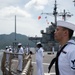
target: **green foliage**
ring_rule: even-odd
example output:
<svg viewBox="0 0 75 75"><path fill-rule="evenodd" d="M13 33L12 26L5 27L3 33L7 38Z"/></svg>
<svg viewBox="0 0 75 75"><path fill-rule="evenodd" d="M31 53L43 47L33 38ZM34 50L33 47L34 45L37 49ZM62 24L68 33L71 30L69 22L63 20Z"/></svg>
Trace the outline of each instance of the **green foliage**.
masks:
<svg viewBox="0 0 75 75"><path fill-rule="evenodd" d="M8 35L4 34L0 35L0 49L5 49L5 46L13 45L13 43L15 40L15 33L12 33ZM26 35L16 34L16 40L18 43L21 42L23 46L26 46L28 43L30 47L34 47L35 45L35 43L29 40L27 36Z"/></svg>

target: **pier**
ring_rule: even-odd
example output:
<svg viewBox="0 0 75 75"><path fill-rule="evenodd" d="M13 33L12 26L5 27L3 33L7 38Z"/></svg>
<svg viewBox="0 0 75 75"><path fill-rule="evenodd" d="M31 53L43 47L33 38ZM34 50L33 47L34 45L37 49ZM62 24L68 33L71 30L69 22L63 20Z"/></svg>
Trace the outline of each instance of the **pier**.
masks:
<svg viewBox="0 0 75 75"><path fill-rule="evenodd" d="M36 75L37 74L37 69L36 69L36 59L35 59L36 54L35 53L31 55L25 55L23 59L23 70L22 73L19 73L17 72L18 60L17 58L12 58L14 54L12 53L12 54L10 54L11 55L10 58L12 58L12 59L10 59L10 64L8 66L6 66L6 64L4 60L5 59L5 54L7 54L5 52L3 53L2 63L1 63L2 64L1 66L3 67L1 69L4 69L2 70L3 71L3 75ZM54 69L55 65L53 65L53 67L52 66L51 73L48 73L48 67L53 57L54 58L56 54L56 52L54 54L49 54L50 52L44 52L44 55L46 55L44 56L43 66L44 66L44 75L55 75L55 69ZM16 53L15 55L17 55ZM8 67L8 66L10 66ZM16 56L15 56L16 57ZM5 64L5 65L4 64ZM5 68L4 68L5 67Z"/></svg>
<svg viewBox="0 0 75 75"><path fill-rule="evenodd" d="M22 55L23 57L23 66L22 64L23 68L23 70L20 74L17 70L18 64L18 60L17 56L18 54L17 53L13 54L15 53L10 53L4 52L3 55L1 63L1 69L3 73L3 75L32 75L32 66L31 61L32 63L31 54L27 55L26 54ZM6 62L6 54L8 54L10 56L9 59L9 63ZM20 55L21 55L21 54L20 53Z"/></svg>

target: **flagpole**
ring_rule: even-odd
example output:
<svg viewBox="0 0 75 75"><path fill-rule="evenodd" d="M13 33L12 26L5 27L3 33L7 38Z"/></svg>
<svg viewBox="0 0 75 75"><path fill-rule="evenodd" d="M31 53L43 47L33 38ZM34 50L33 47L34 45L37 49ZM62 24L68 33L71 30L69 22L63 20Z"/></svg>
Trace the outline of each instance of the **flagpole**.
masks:
<svg viewBox="0 0 75 75"><path fill-rule="evenodd" d="M15 43L16 41L16 14L15 16Z"/></svg>

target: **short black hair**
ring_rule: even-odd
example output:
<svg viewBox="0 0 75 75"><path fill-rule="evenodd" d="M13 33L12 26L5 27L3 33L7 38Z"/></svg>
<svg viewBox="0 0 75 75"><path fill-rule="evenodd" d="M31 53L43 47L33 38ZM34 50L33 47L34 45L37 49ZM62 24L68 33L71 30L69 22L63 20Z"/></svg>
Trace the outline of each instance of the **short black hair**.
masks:
<svg viewBox="0 0 75 75"><path fill-rule="evenodd" d="M41 44L37 44L38 49L39 48L43 46Z"/></svg>
<svg viewBox="0 0 75 75"><path fill-rule="evenodd" d="M74 31L68 28L64 27L63 28L68 30L69 34L69 39L71 39L73 35Z"/></svg>

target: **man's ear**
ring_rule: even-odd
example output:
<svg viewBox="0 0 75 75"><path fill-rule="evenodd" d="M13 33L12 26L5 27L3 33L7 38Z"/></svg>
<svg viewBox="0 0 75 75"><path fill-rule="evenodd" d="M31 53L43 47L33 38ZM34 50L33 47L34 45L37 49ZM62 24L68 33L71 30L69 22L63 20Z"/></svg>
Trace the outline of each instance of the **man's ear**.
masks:
<svg viewBox="0 0 75 75"><path fill-rule="evenodd" d="M65 36L68 35L68 30L65 30L64 33Z"/></svg>

